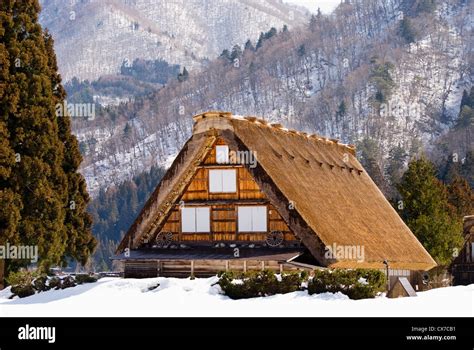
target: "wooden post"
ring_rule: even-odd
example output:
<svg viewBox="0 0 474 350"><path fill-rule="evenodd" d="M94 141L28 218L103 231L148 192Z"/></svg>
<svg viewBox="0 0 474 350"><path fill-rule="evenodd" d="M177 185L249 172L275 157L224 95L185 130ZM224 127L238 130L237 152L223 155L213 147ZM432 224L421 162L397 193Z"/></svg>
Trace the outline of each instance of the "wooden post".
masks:
<svg viewBox="0 0 474 350"><path fill-rule="evenodd" d="M283 264L279 264L280 275L283 271Z"/></svg>
<svg viewBox="0 0 474 350"><path fill-rule="evenodd" d="M263 271L265 268L265 261L261 261L261 270Z"/></svg>
<svg viewBox="0 0 474 350"><path fill-rule="evenodd" d="M194 277L194 260L191 260L191 276Z"/></svg>
<svg viewBox="0 0 474 350"><path fill-rule="evenodd" d="M247 262L245 259L243 262L243 272L247 272Z"/></svg>
<svg viewBox="0 0 474 350"><path fill-rule="evenodd" d="M229 270L229 260L226 260L225 263L225 271L228 272Z"/></svg>

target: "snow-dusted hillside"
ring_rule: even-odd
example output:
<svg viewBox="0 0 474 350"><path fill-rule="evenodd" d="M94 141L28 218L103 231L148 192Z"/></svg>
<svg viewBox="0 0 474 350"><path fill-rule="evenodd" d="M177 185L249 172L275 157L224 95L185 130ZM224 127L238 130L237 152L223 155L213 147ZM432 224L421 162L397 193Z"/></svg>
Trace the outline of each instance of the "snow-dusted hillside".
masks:
<svg viewBox="0 0 474 350"><path fill-rule="evenodd" d="M385 160L391 149L400 145L408 153L416 150L419 145L427 147L450 126L457 115L462 91L472 85L471 63L472 59L473 4L444 0L433 11L410 17L417 34L416 41L408 45L398 33L406 2L399 0L355 0L339 6L331 16L317 19L312 27L308 25L275 35L256 51L244 51L237 65L215 59L203 72L191 74L190 79L184 83L172 82L141 104L131 103L119 113L122 117L111 122L103 117L91 122L76 124L75 131L80 141L88 146L82 170L86 177L90 192L94 197L98 190L120 182L148 169L153 164L163 164L168 162L191 134L191 115L207 110L220 109L243 115L259 115L273 122L281 122L289 127L339 138L348 143L356 143L365 138L373 139L380 147L379 166L383 169ZM393 85L385 103L374 102L376 91L374 71L385 64L391 64L389 72ZM123 131L127 123L133 128L133 137L124 139ZM338 113L341 102L345 103L345 113Z"/></svg>
<svg viewBox="0 0 474 350"><path fill-rule="evenodd" d="M312 316L317 317L350 316L369 317L373 316L436 317L448 316L455 317L474 317L474 285L442 288L418 293L418 297L393 299L383 297L355 301L348 299L345 295L328 293L310 296L305 292L296 292L280 295L242 300L232 300L220 293L220 287L212 285L217 281L217 277L205 279L181 279L169 278L135 279L104 278L95 283L82 285L73 288L43 292L23 299L7 299L10 294L8 289L0 292L0 317L18 317L95 316L99 317L116 316L156 316L160 317L197 316L252 316L256 317L275 316Z"/></svg>
<svg viewBox="0 0 474 350"><path fill-rule="evenodd" d="M285 24L292 26L307 20L307 13L302 9L294 7L277 0L189 0L167 1L145 0L89 0L83 1L41 0L43 10L39 21L53 34L60 70L64 80L68 80L75 76L81 79L93 80L105 74L117 73L123 62L131 63L136 58L153 59L162 58L170 63L193 68L199 68L204 60L216 57L223 49L231 47L235 44L243 44L249 38L256 40L261 31L266 31L272 26L280 28Z"/></svg>

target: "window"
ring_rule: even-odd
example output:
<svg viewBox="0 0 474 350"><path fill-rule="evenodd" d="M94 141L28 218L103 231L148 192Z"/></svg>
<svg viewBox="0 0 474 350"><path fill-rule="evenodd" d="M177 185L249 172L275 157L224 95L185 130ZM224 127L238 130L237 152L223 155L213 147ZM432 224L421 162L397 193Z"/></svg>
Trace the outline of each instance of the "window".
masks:
<svg viewBox="0 0 474 350"><path fill-rule="evenodd" d="M239 232L267 232L267 208L264 206L238 206L238 228Z"/></svg>
<svg viewBox="0 0 474 350"><path fill-rule="evenodd" d="M209 171L209 191L212 193L223 193L236 192L236 169L229 169L223 170L217 169L213 169Z"/></svg>
<svg viewBox="0 0 474 350"><path fill-rule="evenodd" d="M229 147L225 145L220 145L216 146L216 162L220 164L225 164L229 163Z"/></svg>
<svg viewBox="0 0 474 350"><path fill-rule="evenodd" d="M181 214L182 232L188 233L197 232L210 232L210 209L206 207L198 207L194 208L186 207L181 209Z"/></svg>

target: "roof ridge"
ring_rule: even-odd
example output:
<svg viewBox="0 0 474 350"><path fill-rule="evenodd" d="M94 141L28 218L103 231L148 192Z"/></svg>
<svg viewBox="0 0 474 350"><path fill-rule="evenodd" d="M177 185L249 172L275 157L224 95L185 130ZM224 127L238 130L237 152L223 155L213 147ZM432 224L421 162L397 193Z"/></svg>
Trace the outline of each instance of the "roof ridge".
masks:
<svg viewBox="0 0 474 350"><path fill-rule="evenodd" d="M356 147L352 144L341 143L339 139L326 137L315 133L312 134L294 129L289 129L285 127L280 123L271 123L263 118L251 115L242 116L238 115L234 115L230 112L224 111L219 111L210 111L195 115L193 119L196 123L200 120L210 117L219 118L225 118L225 119L242 121L256 124L262 127L270 127L279 132L283 132L308 139L319 143L323 142L327 144L335 145L343 149L348 151L355 156L356 152Z"/></svg>

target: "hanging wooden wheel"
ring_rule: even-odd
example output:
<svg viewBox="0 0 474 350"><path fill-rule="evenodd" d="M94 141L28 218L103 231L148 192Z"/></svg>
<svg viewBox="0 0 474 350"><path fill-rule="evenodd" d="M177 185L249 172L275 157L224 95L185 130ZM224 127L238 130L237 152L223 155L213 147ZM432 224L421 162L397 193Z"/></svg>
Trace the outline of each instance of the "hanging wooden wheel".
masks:
<svg viewBox="0 0 474 350"><path fill-rule="evenodd" d="M161 232L157 235L156 240L156 245L159 247L165 247L171 244L173 236L172 232Z"/></svg>
<svg viewBox="0 0 474 350"><path fill-rule="evenodd" d="M280 231L271 231L271 232L267 234L266 240L266 244L271 247L276 247L283 243L284 237L283 233Z"/></svg>

